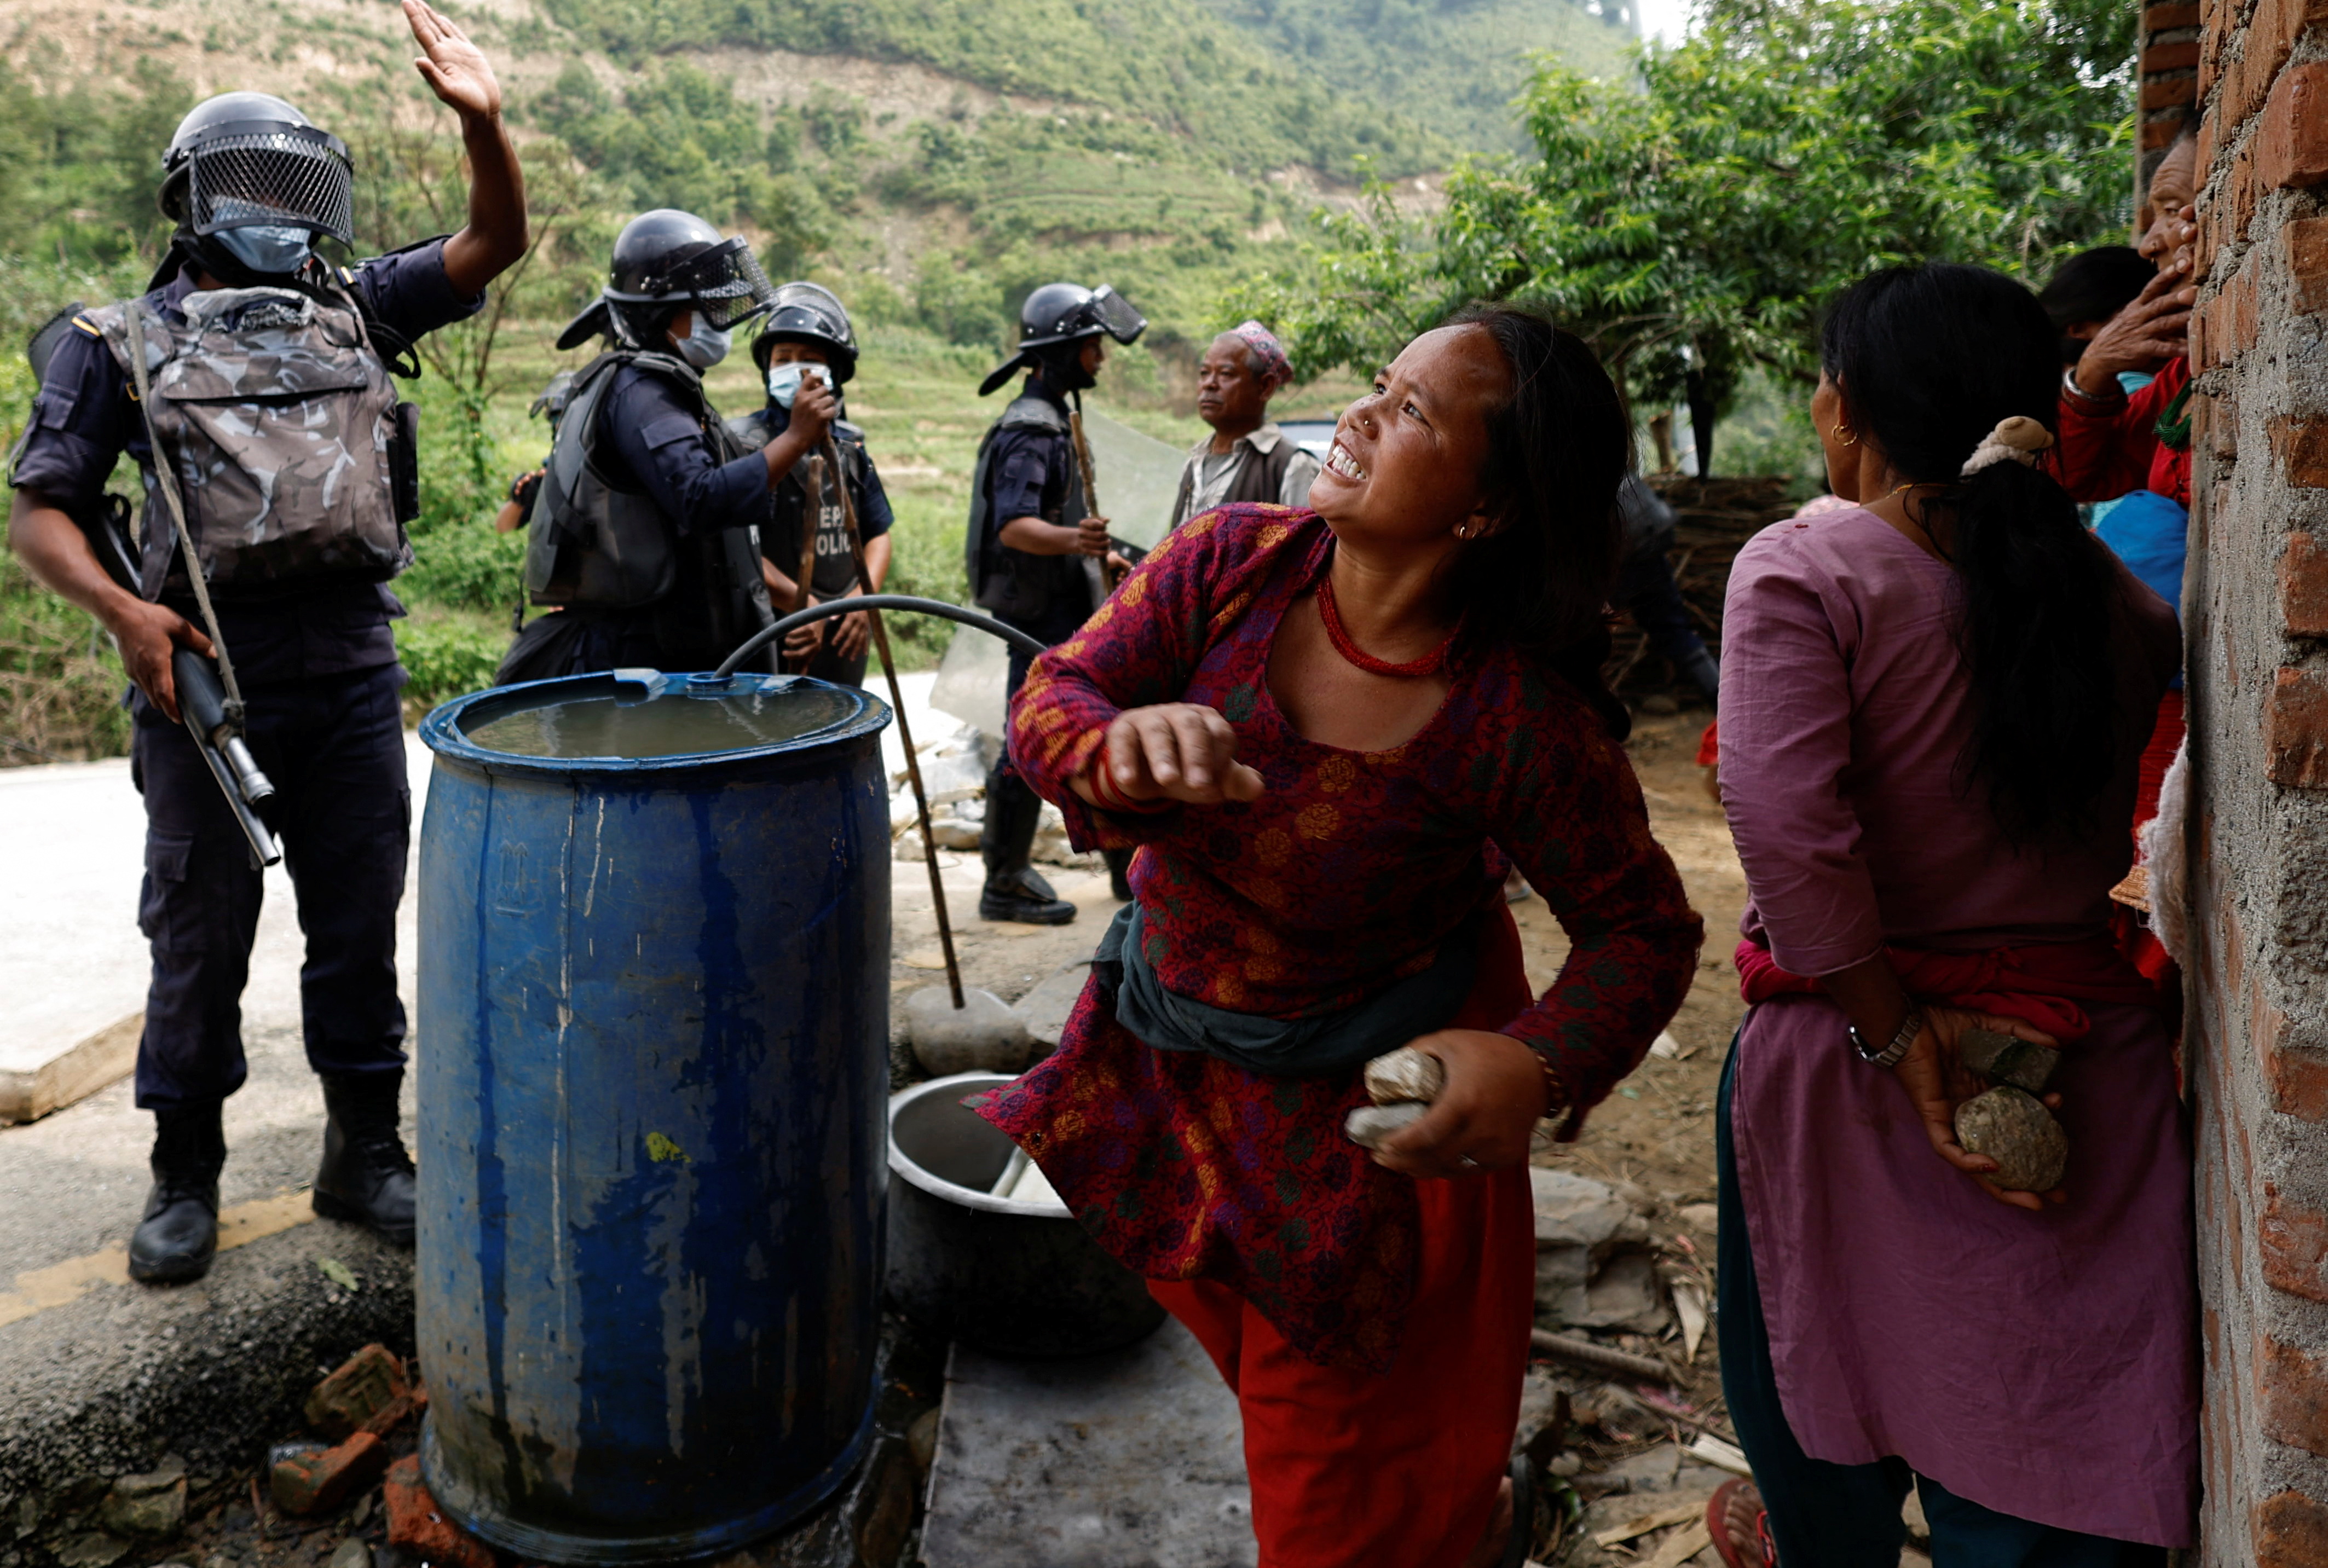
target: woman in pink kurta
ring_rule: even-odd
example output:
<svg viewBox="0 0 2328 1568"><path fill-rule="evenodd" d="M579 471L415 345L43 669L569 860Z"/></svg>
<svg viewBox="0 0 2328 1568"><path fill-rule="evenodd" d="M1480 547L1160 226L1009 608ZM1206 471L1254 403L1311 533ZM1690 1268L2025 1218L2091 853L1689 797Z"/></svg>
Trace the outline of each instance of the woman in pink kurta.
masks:
<svg viewBox="0 0 2328 1568"><path fill-rule="evenodd" d="M2018 284L1974 268L1925 267L1877 274L1839 301L1821 344L1826 371L1814 408L1835 493L1860 506L1772 526L1741 550L1731 577L1724 630L1721 786L1751 891L1739 962L1751 1001L1726 1075L1722 1145L1722 1351L1727 1393L1784 1568L1897 1563L1901 1497L1918 1484L1940 1563L2111 1565L2151 1562L2192 1539L2196 1483L2196 1364L2190 1157L2168 1034L2149 987L2109 946L2110 887L2126 873L2137 762L2160 692L2180 662L2173 613L2078 528L2071 502L2040 466L2051 411L2052 343L2042 311ZM1955 1062L1957 1039L1976 1023L2061 1047L2051 1092L2070 1150L2060 1193L2002 1193L1951 1131L1953 1105L1985 1087Z"/></svg>

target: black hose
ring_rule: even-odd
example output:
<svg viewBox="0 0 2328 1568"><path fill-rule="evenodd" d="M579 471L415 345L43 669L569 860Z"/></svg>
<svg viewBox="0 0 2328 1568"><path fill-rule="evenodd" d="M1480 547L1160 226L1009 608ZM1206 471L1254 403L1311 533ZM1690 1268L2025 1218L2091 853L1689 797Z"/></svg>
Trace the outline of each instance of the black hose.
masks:
<svg viewBox="0 0 2328 1568"><path fill-rule="evenodd" d="M995 635L1018 649L1035 656L1046 651L1047 645L1025 633L983 615L946 603L913 596L877 594L837 598L794 612L759 630L733 652L719 665L715 673L723 678L733 675L744 659L793 630L829 617L863 610L899 610L946 619Z"/></svg>

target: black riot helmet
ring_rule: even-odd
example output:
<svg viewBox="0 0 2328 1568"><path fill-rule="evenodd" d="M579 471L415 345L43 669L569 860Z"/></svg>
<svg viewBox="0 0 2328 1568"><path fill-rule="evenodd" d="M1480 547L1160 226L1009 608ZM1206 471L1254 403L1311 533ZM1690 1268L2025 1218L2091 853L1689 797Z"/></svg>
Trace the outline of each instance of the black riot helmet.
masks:
<svg viewBox="0 0 2328 1568"><path fill-rule="evenodd" d="M1021 368L1040 368L1055 391L1078 391L1093 383L1080 366L1080 345L1103 333L1127 346L1139 339L1148 324L1145 318L1107 284L1094 289L1062 281L1034 289L1021 306L1018 352L981 382L980 396L989 395Z"/></svg>
<svg viewBox="0 0 2328 1568"><path fill-rule="evenodd" d="M654 347L670 318L681 309L697 311L709 329L725 332L767 311L774 294L745 239L726 237L703 219L678 210L660 209L634 217L616 237L608 281L599 296L563 330L556 346L566 351L601 333L629 347Z"/></svg>
<svg viewBox="0 0 2328 1568"><path fill-rule="evenodd" d="M833 294L816 284L794 280L774 289L773 307L759 327L752 345L752 356L765 376L769 368L774 346L783 342L812 344L826 352L836 388L852 379L859 352L846 309Z"/></svg>
<svg viewBox="0 0 2328 1568"><path fill-rule="evenodd" d="M182 119L164 155L159 205L178 224L181 239L198 241L220 231L245 227L294 227L352 244L352 164L344 143L316 127L297 108L270 94L238 91L215 96L196 106Z"/></svg>

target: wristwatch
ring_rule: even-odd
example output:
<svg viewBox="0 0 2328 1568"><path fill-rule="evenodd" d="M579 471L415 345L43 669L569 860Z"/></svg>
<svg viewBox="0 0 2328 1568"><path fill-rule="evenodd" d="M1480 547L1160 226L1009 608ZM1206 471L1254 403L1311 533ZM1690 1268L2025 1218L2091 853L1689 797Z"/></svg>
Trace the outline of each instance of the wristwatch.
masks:
<svg viewBox="0 0 2328 1568"><path fill-rule="evenodd" d="M1866 1062L1882 1068L1892 1068L1902 1060L1926 1025L1920 1012L1911 1009L1889 1044L1879 1049L1871 1046L1854 1025L1847 1026L1847 1036L1857 1054Z"/></svg>

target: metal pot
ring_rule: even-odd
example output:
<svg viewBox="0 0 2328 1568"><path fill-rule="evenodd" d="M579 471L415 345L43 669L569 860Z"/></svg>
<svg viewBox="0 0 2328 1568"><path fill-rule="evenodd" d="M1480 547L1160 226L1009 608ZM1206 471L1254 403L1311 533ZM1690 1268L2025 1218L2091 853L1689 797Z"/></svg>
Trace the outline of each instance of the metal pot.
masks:
<svg viewBox="0 0 2328 1568"><path fill-rule="evenodd" d="M998 1197L990 1191L1009 1164L1015 1147L1005 1135L959 1103L963 1097L1011 1082L1009 1075L971 1071L920 1084L890 1097L887 1292L900 1311L928 1330L999 1355L1039 1358L1081 1356L1122 1347L1154 1331L1166 1315L1140 1278L1106 1255L1062 1204Z"/></svg>

